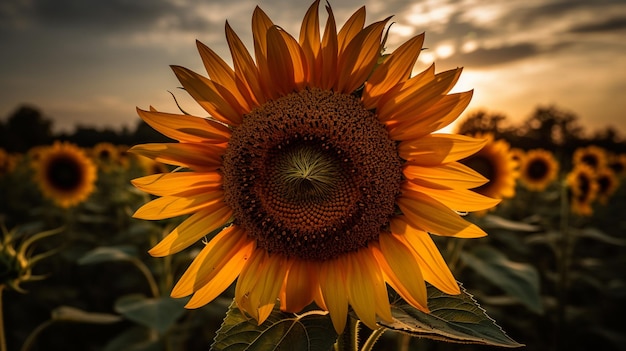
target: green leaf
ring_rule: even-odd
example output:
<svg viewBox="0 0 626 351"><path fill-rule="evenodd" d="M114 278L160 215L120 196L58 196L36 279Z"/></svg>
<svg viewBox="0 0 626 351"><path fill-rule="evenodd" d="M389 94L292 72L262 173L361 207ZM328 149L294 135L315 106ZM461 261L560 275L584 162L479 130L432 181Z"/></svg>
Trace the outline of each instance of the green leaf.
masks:
<svg viewBox="0 0 626 351"><path fill-rule="evenodd" d="M600 230L596 228L584 228L577 230L573 230L573 234L581 238L587 238L592 239L608 244L619 246L626 246L626 240L608 235Z"/></svg>
<svg viewBox="0 0 626 351"><path fill-rule="evenodd" d="M121 314L128 319L150 328L155 329L161 333L167 331L177 320L181 316L185 313L184 305L187 303L187 299L174 299L169 297L159 298L148 298L142 295L127 295L117 300L114 307L115 311Z"/></svg>
<svg viewBox="0 0 626 351"><path fill-rule="evenodd" d="M461 258L464 263L485 278L525 305L533 311L537 313L543 313L543 307L541 301L539 275L536 269L532 266L528 264L511 261L501 252L489 246L482 246L474 248L471 252L465 252L461 253Z"/></svg>
<svg viewBox="0 0 626 351"><path fill-rule="evenodd" d="M121 333L109 341L104 348L103 351L117 351L121 350L128 351L162 351L163 349L161 339L152 331L142 326L134 326Z"/></svg>
<svg viewBox="0 0 626 351"><path fill-rule="evenodd" d="M461 295L447 295L427 283L428 302L431 313L425 313L413 307L399 297L390 300L393 319L393 323L379 322L384 327L416 336L449 342L479 344L506 347L520 347L525 345L518 343L506 335L502 328L495 323L478 304L474 298L461 286Z"/></svg>
<svg viewBox="0 0 626 351"><path fill-rule="evenodd" d="M255 320L243 315L233 301L221 327L218 331L213 344L211 346L211 351L244 351L260 350L267 351L289 350L316 351L320 350L327 351L331 349L337 338L330 318L326 312L316 311L307 312L299 315L281 312L276 306L266 321L259 326Z"/></svg>
<svg viewBox="0 0 626 351"><path fill-rule="evenodd" d="M99 247L86 253L85 255L78 260L78 264L82 265L93 264L111 261L128 261L134 259L135 249L130 246L119 246L117 247Z"/></svg>
<svg viewBox="0 0 626 351"><path fill-rule="evenodd" d="M482 228L504 229L506 230L524 232L535 232L541 229L539 226L517 221L513 221L505 218L490 214L488 214L483 218L484 223L480 224Z"/></svg>

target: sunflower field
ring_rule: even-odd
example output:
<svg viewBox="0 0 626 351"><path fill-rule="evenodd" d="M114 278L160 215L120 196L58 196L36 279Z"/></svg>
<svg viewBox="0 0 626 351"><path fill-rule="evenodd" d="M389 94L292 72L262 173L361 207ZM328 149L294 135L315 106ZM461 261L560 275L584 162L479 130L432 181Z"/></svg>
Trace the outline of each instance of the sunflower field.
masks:
<svg viewBox="0 0 626 351"><path fill-rule="evenodd" d="M451 93L461 74L461 68L436 73L434 65L412 76L425 34L416 35L388 55L384 50L389 18L365 26L365 7L358 10L338 29L330 5L322 36L319 31L319 0L306 12L298 39L280 28L257 6L252 17L255 60L227 22L225 35L233 58L233 68L207 46L196 43L209 78L181 66L171 66L182 87L210 116L192 116L176 103L179 113L137 108L141 121L134 132L98 131L78 126L73 134L52 134L51 123L29 108L16 111L0 129L0 350L38 351L319 350L487 350L509 348L536 350L626 350L621 317L626 311L626 217L626 142L612 129L594 133L576 125L576 116L552 107L539 109L519 125L502 116L479 111L462 116L474 92ZM451 124L455 132L440 131Z"/></svg>

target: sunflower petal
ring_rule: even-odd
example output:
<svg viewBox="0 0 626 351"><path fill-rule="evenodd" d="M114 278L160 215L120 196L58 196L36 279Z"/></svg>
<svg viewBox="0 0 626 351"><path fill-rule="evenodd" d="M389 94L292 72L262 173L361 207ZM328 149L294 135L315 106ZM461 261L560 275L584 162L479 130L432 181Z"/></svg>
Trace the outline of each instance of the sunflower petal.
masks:
<svg viewBox="0 0 626 351"><path fill-rule="evenodd" d="M443 292L452 295L459 294L460 290L457 283L435 244L429 234L423 231L414 228L408 224L404 217L400 216L391 220L391 229L393 237L397 240L412 248L417 258L420 269L425 280Z"/></svg>
<svg viewBox="0 0 626 351"><path fill-rule="evenodd" d="M155 257L160 257L176 253L188 247L198 241L205 235L227 223L230 219L232 215L232 210L220 202L219 202L192 215L185 220L149 251L149 254Z"/></svg>
<svg viewBox="0 0 626 351"><path fill-rule="evenodd" d="M221 173L215 172L178 172L174 173L155 174L134 179L130 181L135 187L147 193L159 196L183 196L183 194L200 193L208 191L214 191L222 187L223 182Z"/></svg>
<svg viewBox="0 0 626 351"><path fill-rule="evenodd" d="M307 73L307 65L301 48L297 41L287 33L275 26L269 28L267 33L268 39L267 55L268 75L267 79L274 82L275 86L282 95L288 94L297 88L303 88Z"/></svg>
<svg viewBox="0 0 626 351"><path fill-rule="evenodd" d="M411 190L403 186L402 191L402 196L398 198L397 203L408 221L412 226L436 235L449 236L463 238L473 238L486 236L485 232L475 225L466 221L453 211L442 203L423 193Z"/></svg>
<svg viewBox="0 0 626 351"><path fill-rule="evenodd" d="M387 280L394 290L400 294L403 299L422 311L428 313L426 286L422 275L419 257L412 248L388 233L382 233L379 237L379 245L373 245L373 252L383 271L387 277Z"/></svg>
<svg viewBox="0 0 626 351"><path fill-rule="evenodd" d="M319 15L319 5L320 1L316 0L308 9L303 19L300 30L299 43L307 62L308 80L313 83L313 86L318 86L321 76L320 66L317 65L317 59L320 53L321 47Z"/></svg>
<svg viewBox="0 0 626 351"><path fill-rule="evenodd" d="M246 238L245 232L236 226L230 226L219 233L205 245L182 276L172 291L171 297L182 297L190 295L204 287L217 277L222 269L241 252L245 252L245 248L251 241ZM234 281L234 277L228 285Z"/></svg>
<svg viewBox="0 0 626 351"><path fill-rule="evenodd" d="M240 274L235 287L235 300L240 310L250 315L258 321L258 301L254 302L251 299L253 290L258 280L262 278L263 268L266 262L265 258L266 254L265 250L254 250L251 256L246 263Z"/></svg>
<svg viewBox="0 0 626 351"><path fill-rule="evenodd" d="M139 218L149 220L156 220L170 218L195 212L204 208L212 206L218 203L223 204L223 194L222 190L205 193L195 194L183 197L175 196L164 196L151 201L140 207L133 215L134 218Z"/></svg>
<svg viewBox="0 0 626 351"><path fill-rule="evenodd" d="M412 182L406 184L407 188L416 191L426 193L434 199L440 202L454 211L467 212L486 210L495 206L502 201L501 200L488 197L471 190L463 189L455 189L451 190L447 189L436 189L424 187Z"/></svg>
<svg viewBox="0 0 626 351"><path fill-rule="evenodd" d="M319 57L320 62L318 63L322 68L321 78L319 87L323 89L331 89L336 84L337 76L338 43L335 20L331 7L326 5L328 16L322 40L321 54Z"/></svg>
<svg viewBox="0 0 626 351"><path fill-rule="evenodd" d="M225 145L190 143L156 143L152 144L141 144L132 147L129 151L149 158L162 163L185 167L202 172L207 172L214 171L221 167L222 161L221 157L225 150Z"/></svg>
<svg viewBox="0 0 626 351"><path fill-rule="evenodd" d="M345 52L338 59L339 75L337 85L337 91L345 93L351 93L361 86L366 80L371 73L380 56L381 48L381 39L385 25L389 21L390 17L382 21L376 22L368 26L358 33L350 42L346 48Z"/></svg>
<svg viewBox="0 0 626 351"><path fill-rule="evenodd" d="M394 86L409 79L413 67L421 50L424 39L424 33L412 38L403 44L397 49L378 67L374 71L367 81L364 88L362 99L366 108L371 109L375 108L379 98Z"/></svg>
<svg viewBox="0 0 626 351"><path fill-rule="evenodd" d="M407 162L403 167L403 173L405 177L416 184L420 184L425 186L443 189L466 189L478 187L488 182L488 180L478 172L467 166L458 162L452 162L436 166L420 166Z"/></svg>
<svg viewBox="0 0 626 351"><path fill-rule="evenodd" d="M252 105L259 105L265 102L265 96L260 81L258 70L250 54L241 40L226 21L225 29L227 42L231 53L235 74L238 78L237 82L242 82L248 90L253 101Z"/></svg>
<svg viewBox="0 0 626 351"><path fill-rule="evenodd" d="M152 111L147 111L137 108L138 115L150 126L166 136L182 142L197 142L220 143L226 142L230 139L231 132L227 127L221 124L205 118Z"/></svg>
<svg viewBox="0 0 626 351"><path fill-rule="evenodd" d="M280 299L281 305L281 310L293 313L297 313L301 311L314 300L316 291L319 287L317 265L309 261L299 260L294 260L290 267L286 278L284 287L281 291L281 295Z"/></svg>
<svg viewBox="0 0 626 351"><path fill-rule="evenodd" d="M435 66L433 62L428 68L416 75L390 89L382 96L380 98L377 103L377 113L379 114L379 118L384 121L389 118L380 115L380 108L389 104L391 108L398 101L404 101L416 90L421 88L435 79Z"/></svg>
<svg viewBox="0 0 626 351"><path fill-rule="evenodd" d="M357 34L363 30L365 22L366 12L365 6L363 6L356 11L355 11L342 27L337 35L338 42L339 56L345 51L347 46L354 38Z"/></svg>
<svg viewBox="0 0 626 351"><path fill-rule="evenodd" d="M415 140L447 126L455 120L456 120L469 104L473 94L473 89L471 91L447 95L442 98L434 105L425 111L412 117L412 120L402 123L397 123L392 125L388 128L391 138L395 140Z"/></svg>
<svg viewBox="0 0 626 351"><path fill-rule="evenodd" d="M487 140L474 138L465 135L447 134L430 134L418 139L401 142L398 147L398 153L404 159L415 165L424 166L433 166L445 163L457 161L472 155L480 150L487 142Z"/></svg>
<svg viewBox="0 0 626 351"><path fill-rule="evenodd" d="M225 98L222 94L228 91L224 89L220 90L216 86L214 82L184 67L172 65L171 67L184 89L213 117L221 122L231 125L238 125L242 122L241 107L233 104L234 97Z"/></svg>
<svg viewBox="0 0 626 351"><path fill-rule="evenodd" d="M347 322L348 308L348 294L346 286L346 271L348 268L348 263L345 257L339 257L335 259L322 262L322 266L320 274L320 285L323 298L330 315L334 327L339 336L343 331Z"/></svg>
<svg viewBox="0 0 626 351"><path fill-rule="evenodd" d="M257 309L258 316L257 321L259 325L263 323L270 314L274 307L280 291L283 285L287 271L292 261L281 255L268 255L261 275L263 279L259 279L250 294L250 299L257 304L250 306Z"/></svg>

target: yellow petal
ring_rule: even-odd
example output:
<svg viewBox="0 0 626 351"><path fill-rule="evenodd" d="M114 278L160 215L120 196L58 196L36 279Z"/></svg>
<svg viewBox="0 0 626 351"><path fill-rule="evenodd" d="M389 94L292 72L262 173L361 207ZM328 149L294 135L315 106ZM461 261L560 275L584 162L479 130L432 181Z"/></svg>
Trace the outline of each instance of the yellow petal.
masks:
<svg viewBox="0 0 626 351"><path fill-rule="evenodd" d="M261 249L255 249L242 270L235 286L235 301L241 311L250 315L258 321L258 301L253 302L251 299L254 287L259 279L262 279L263 267L266 262L266 251Z"/></svg>
<svg viewBox="0 0 626 351"><path fill-rule="evenodd" d="M204 192L212 192L223 187L223 181L221 173L215 172L176 172L172 173L156 174L134 179L130 182L137 188L148 193L159 196L183 196L186 194L196 194Z"/></svg>
<svg viewBox="0 0 626 351"><path fill-rule="evenodd" d="M472 155L480 150L487 142L487 140L474 138L468 136L452 134L430 134L414 140L402 141L398 147L399 156L415 165L426 166L433 166L445 163L457 161Z"/></svg>
<svg viewBox="0 0 626 351"><path fill-rule="evenodd" d="M371 73L380 56L381 48L381 39L384 28L390 17L385 20L373 23L365 28L355 36L348 45L344 53L339 57L338 64L339 76L337 84L337 92L351 93L361 86Z"/></svg>
<svg viewBox="0 0 626 351"><path fill-rule="evenodd" d="M348 269L348 263L344 256L335 259L323 261L320 274L320 285L324 302L329 312L334 327L339 336L343 331L346 324L348 312L348 293L346 287L346 272Z"/></svg>
<svg viewBox="0 0 626 351"><path fill-rule="evenodd" d="M473 91L469 91L461 93L446 95L441 98L437 103L425 111L414 115L410 119L403 123L388 124L388 128L390 136L393 140L414 140L420 138L447 126L458 118L468 105L473 95Z"/></svg>
<svg viewBox="0 0 626 351"><path fill-rule="evenodd" d="M208 172L217 170L222 164L222 156L225 151L225 144L220 144L182 143L156 143L152 144L141 144L132 147L129 151L149 158L162 163L185 167L202 172Z"/></svg>
<svg viewBox="0 0 626 351"><path fill-rule="evenodd" d="M295 259L290 267L285 282L284 288L281 292L280 303L281 301L281 310L288 312L297 313L301 311L315 299L315 292L319 289L318 272L317 263Z"/></svg>
<svg viewBox="0 0 626 351"><path fill-rule="evenodd" d="M226 142L230 139L231 131L225 126L219 123L200 117L174 114L152 111L145 111L137 108L138 115L150 126L166 136L182 142L191 142L222 143Z"/></svg>
<svg viewBox="0 0 626 351"><path fill-rule="evenodd" d="M232 29L227 21L225 27L227 41L232 57L235 74L238 79L237 82L242 82L248 90L253 101L252 105L259 105L265 102L265 95L259 80L259 72L250 54L241 40Z"/></svg>
<svg viewBox="0 0 626 351"><path fill-rule="evenodd" d="M424 39L424 33L412 38L403 44L397 49L378 67L374 71L367 81L364 88L362 99L366 108L370 109L374 109L380 97L396 85L409 79L414 65L421 50Z"/></svg>
<svg viewBox="0 0 626 351"><path fill-rule="evenodd" d="M265 321L275 306L276 302L285 279L286 273L289 268L292 261L281 255L268 255L262 271L259 272L262 278L257 281L250 294L250 299L254 304L250 307L258 309L258 316L257 321L259 325Z"/></svg>
<svg viewBox="0 0 626 351"><path fill-rule="evenodd" d="M501 200L488 197L471 190L463 189L454 189L450 190L446 189L435 189L426 187L410 182L406 184L407 189L425 193L429 196L455 211L464 212L468 212L485 210L495 206L502 201Z"/></svg>
<svg viewBox="0 0 626 351"><path fill-rule="evenodd" d="M425 280L440 290L447 294L459 294L460 292L458 285L455 279L434 242L428 233L414 228L407 223L404 217L400 216L391 220L391 228L394 238L411 247L416 255L423 276Z"/></svg>
<svg viewBox="0 0 626 351"><path fill-rule="evenodd" d="M195 194L183 197L175 196L164 196L151 201L140 207L133 215L133 217L149 220L156 220L170 218L195 212L208 207L213 207L217 205L222 206L226 206L223 202L223 191L219 190L206 193Z"/></svg>
<svg viewBox="0 0 626 351"><path fill-rule="evenodd" d="M389 322L392 320L387 292L382 273L375 258L369 249L365 248L353 253L347 254L346 256L349 262L349 268L347 276L347 287L350 304L363 323L373 330L377 329L376 320L377 313L384 320Z"/></svg>
<svg viewBox="0 0 626 351"><path fill-rule="evenodd" d="M405 300L415 307L428 314L426 286L422 274L419 258L412 248L408 247L402 242L395 239L390 233L382 233L379 237L379 244L372 245L372 250L385 276L387 281L396 292Z"/></svg>
<svg viewBox="0 0 626 351"><path fill-rule="evenodd" d="M278 27L274 26L268 29L267 36L267 64L268 70L266 79L274 83L275 88L283 95L287 95L297 88L302 88L307 74L307 67L302 50L296 40L284 31L278 29Z"/></svg>
<svg viewBox="0 0 626 351"><path fill-rule="evenodd" d="M443 72L435 75L434 79L423 86L408 92L406 98L402 99L395 99L393 104L385 104L377 110L382 120L392 120L399 122L414 121L416 115L426 110L437 103L446 94L451 90L458 80L462 71L461 67L456 69Z"/></svg>
<svg viewBox="0 0 626 351"><path fill-rule="evenodd" d="M403 173L406 178L417 184L433 188L448 189L465 189L474 188L489 182L486 178L479 173L467 166L458 162L453 162L436 166L420 166L407 162L403 167Z"/></svg>
<svg viewBox="0 0 626 351"><path fill-rule="evenodd" d="M149 254L156 257L166 256L180 251L195 243L205 235L227 223L230 219L233 211L222 203L216 203L212 206L204 209L194 214L185 220L149 251Z"/></svg>
<svg viewBox="0 0 626 351"><path fill-rule="evenodd" d="M231 125L239 125L242 121L242 111L244 111L242 107L234 103L235 100L226 89L218 89L215 83L208 79L186 68L179 66L170 66L185 90L213 117L221 122Z"/></svg>
<svg viewBox="0 0 626 351"><path fill-rule="evenodd" d="M403 186L402 189L402 196L397 199L397 203L407 220L412 226L436 235L449 236L464 238L473 238L486 236L485 232L475 225L463 219L451 209L423 193L410 190Z"/></svg>
<svg viewBox="0 0 626 351"><path fill-rule="evenodd" d="M412 77L406 81L398 84L385 93L379 100L377 104L377 113L379 114L379 118L384 121L388 119L387 116L381 115L381 107L389 105L388 111L393 111L392 107L399 101L405 101L414 91L419 89L434 80L435 76L435 67L433 63L427 69Z"/></svg>

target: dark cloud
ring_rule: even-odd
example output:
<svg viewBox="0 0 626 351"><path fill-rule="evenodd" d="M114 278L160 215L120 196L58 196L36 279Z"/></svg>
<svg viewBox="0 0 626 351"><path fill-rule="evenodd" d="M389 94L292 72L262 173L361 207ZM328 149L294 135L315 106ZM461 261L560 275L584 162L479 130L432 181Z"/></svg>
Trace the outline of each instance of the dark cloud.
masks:
<svg viewBox="0 0 626 351"><path fill-rule="evenodd" d="M587 33L610 32L622 31L626 30L626 17L620 17L616 18L612 18L606 19L592 23L589 23L575 26L570 29L570 32L575 33Z"/></svg>
<svg viewBox="0 0 626 351"><path fill-rule="evenodd" d="M459 66L478 68L508 63L530 57L538 54L542 51L535 45L528 43L506 46L494 48L480 48L474 51L467 53L458 53L448 58L437 60L443 65L452 67Z"/></svg>

